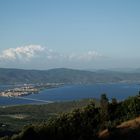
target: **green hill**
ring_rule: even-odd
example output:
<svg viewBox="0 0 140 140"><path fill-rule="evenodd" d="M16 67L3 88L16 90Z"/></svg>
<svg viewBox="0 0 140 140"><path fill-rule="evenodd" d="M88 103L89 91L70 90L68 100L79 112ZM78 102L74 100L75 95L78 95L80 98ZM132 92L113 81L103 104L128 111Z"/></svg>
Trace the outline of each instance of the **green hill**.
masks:
<svg viewBox="0 0 140 140"><path fill-rule="evenodd" d="M81 84L79 83L85 84L89 83L108 82L131 82L136 82L140 81L140 73L130 73L107 71L102 71L104 70L92 72L90 71L77 70L61 68L46 70L31 70L13 69L8 69L0 68L0 84L14 84L33 83L44 83L48 82L52 83L57 82L57 83L76 84Z"/></svg>

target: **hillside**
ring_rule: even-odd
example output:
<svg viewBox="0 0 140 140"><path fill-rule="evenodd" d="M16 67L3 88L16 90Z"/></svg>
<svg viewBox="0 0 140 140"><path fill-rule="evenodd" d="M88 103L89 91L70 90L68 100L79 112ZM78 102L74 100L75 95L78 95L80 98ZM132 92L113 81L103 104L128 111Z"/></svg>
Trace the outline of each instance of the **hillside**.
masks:
<svg viewBox="0 0 140 140"><path fill-rule="evenodd" d="M72 111L65 113L63 113L47 121L37 122L33 124L31 124L25 127L24 128L20 133L11 137L7 137L1 139L3 140L28 140L32 139L45 140L80 140L131 140L138 140L140 135L140 100L140 95L134 97L130 97L127 99L121 102L117 102L117 100L112 98L112 102L109 102L109 101L105 94L102 94L101 97L100 102L100 106L95 106L95 102L96 101L92 100L87 105L81 108L77 108Z"/></svg>
<svg viewBox="0 0 140 140"><path fill-rule="evenodd" d="M10 69L0 68L0 84L13 84L32 83L40 83L53 82L71 84L81 84L79 83L85 84L89 83L108 82L139 82L140 80L140 73L129 73L109 71L96 71L94 72L81 70L77 70L61 68L46 70L32 70L14 69Z"/></svg>
<svg viewBox="0 0 140 140"><path fill-rule="evenodd" d="M46 121L47 122L49 118L54 118L57 116L61 113L68 112L74 109L83 107L87 105L90 101L92 99L85 99L81 100L65 102L57 102L48 104L34 105L25 105L9 106L5 106L7 107L0 106L0 137L6 135L11 135L9 134L15 133L21 130L25 125L29 125L29 124ZM94 100L97 106L98 106L99 102L96 100Z"/></svg>
<svg viewBox="0 0 140 140"><path fill-rule="evenodd" d="M139 140L140 138L140 117L135 117L137 118L127 121L126 121L117 126L115 129L110 132L107 129L99 133L99 139L104 140L110 140L108 139L117 140L123 139L126 140Z"/></svg>

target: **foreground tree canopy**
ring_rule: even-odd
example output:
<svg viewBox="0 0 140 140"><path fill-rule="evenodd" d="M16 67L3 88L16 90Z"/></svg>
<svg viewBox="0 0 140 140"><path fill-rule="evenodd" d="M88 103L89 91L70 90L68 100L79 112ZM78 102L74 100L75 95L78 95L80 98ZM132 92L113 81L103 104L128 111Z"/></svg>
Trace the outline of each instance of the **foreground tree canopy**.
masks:
<svg viewBox="0 0 140 140"><path fill-rule="evenodd" d="M85 107L84 108L76 109L69 113L64 113L58 116L57 118L49 120L48 122L43 122L40 124L33 124L24 128L18 135L15 135L11 137L6 137L1 139L6 140L29 140L33 139L44 140L94 140L99 139L98 136L99 132L107 128L109 132L114 132L115 129L117 125L124 121L134 118L140 115L140 101L139 96L134 97L130 97L127 99L121 102L117 102L117 101L114 97L110 103L105 93L101 95L100 103L100 107L96 107L93 100L91 100L89 104Z"/></svg>

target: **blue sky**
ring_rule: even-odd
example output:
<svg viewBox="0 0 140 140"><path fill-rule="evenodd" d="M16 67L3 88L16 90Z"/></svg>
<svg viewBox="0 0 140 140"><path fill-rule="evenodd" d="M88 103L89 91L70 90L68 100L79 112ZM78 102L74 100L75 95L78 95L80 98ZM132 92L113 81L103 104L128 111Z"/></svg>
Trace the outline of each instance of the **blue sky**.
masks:
<svg viewBox="0 0 140 140"><path fill-rule="evenodd" d="M5 0L1 0L0 3L0 67L14 67L18 68L41 69L45 69L59 67L81 68L84 69L90 68L96 69L105 68L121 68L132 67L136 68L140 66L139 62L140 58L139 54L140 50L140 1L138 0L21 0L11 0L13 1Z"/></svg>

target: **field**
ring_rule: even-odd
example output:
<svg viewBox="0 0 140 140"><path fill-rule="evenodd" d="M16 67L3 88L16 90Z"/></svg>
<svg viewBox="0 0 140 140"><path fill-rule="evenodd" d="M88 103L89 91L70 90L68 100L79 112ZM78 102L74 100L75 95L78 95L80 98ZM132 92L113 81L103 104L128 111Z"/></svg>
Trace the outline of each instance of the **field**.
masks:
<svg viewBox="0 0 140 140"><path fill-rule="evenodd" d="M20 131L23 127L31 124L34 123L46 122L48 119L56 117L59 114L65 112L69 112L74 109L76 108L80 108L85 106L89 103L90 99L85 99L83 100L67 102L59 102L47 104L35 105L25 105L15 106L11 106L5 107L7 106L1 106L0 109L0 136L7 135L7 134L9 135ZM98 105L98 101L95 100L96 104L97 105Z"/></svg>

